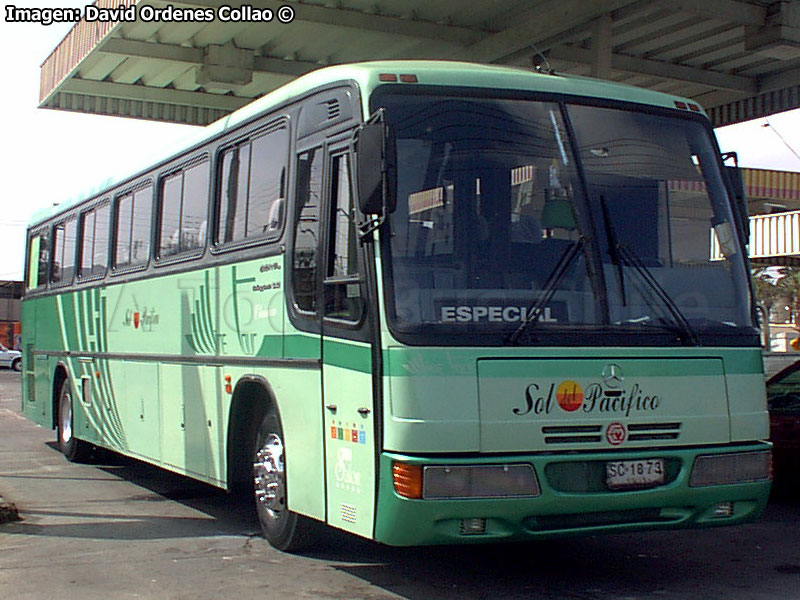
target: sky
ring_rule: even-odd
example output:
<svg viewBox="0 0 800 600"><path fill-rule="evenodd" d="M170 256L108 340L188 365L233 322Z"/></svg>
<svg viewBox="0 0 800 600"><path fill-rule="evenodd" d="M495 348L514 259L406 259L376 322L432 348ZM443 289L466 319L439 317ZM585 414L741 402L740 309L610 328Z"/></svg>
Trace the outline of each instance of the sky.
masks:
<svg viewBox="0 0 800 600"><path fill-rule="evenodd" d="M38 25L5 22L5 5L10 4L31 7L53 6L53 2L23 0L12 3L3 2L0 24L0 53L4 83L0 98L4 122L0 167L4 192L0 199L0 280L22 278L25 244L25 229L31 215L39 209L63 201L119 172L127 164L140 165L153 150L153 143L171 145L195 131L194 127L115 117L107 117L38 108L40 65L71 28L69 24ZM800 154L800 109L762 119L718 129L717 134L722 152L738 151L741 166L759 168L800 171L800 159L789 147ZM90 0L59 0L58 6L83 8Z"/></svg>

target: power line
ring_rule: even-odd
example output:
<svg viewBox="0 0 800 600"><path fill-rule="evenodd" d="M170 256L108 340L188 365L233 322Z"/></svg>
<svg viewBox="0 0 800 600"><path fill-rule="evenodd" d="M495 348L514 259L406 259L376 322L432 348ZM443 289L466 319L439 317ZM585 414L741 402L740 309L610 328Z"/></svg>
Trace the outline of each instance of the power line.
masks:
<svg viewBox="0 0 800 600"><path fill-rule="evenodd" d="M800 154L796 151L794 149L780 133L769 121L768 119L765 119L766 123L761 126L763 127L767 127L771 129L779 138L783 143L794 155L796 157L800 160Z"/></svg>

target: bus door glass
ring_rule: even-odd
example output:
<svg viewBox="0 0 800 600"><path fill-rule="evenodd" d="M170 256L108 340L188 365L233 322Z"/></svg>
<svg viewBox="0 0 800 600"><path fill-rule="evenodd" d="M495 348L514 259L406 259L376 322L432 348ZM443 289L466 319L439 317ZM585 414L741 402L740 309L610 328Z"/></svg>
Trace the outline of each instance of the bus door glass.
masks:
<svg viewBox="0 0 800 600"><path fill-rule="evenodd" d="M365 303L362 294L359 248L353 195L350 156L340 150L328 154L326 184L327 198L323 239L325 247L323 281L323 386L325 431L327 503L328 522L337 527L369 537L373 534L375 474L375 439L372 388L372 358L370 344L357 334L362 328Z"/></svg>

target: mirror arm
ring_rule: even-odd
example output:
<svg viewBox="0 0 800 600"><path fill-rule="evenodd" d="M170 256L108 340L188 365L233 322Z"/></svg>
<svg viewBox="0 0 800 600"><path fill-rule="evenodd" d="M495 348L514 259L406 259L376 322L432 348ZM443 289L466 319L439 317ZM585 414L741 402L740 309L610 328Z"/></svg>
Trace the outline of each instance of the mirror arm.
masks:
<svg viewBox="0 0 800 600"><path fill-rule="evenodd" d="M362 222L358 224L359 232L359 239L362 244L369 243L372 239L371 234L380 228L386 220L385 215L380 215Z"/></svg>
<svg viewBox="0 0 800 600"><path fill-rule="evenodd" d="M382 209L381 213L358 224L359 234L359 239L362 244L371 242L373 233L379 229L386 221L386 215L388 214L387 199L388 181L387 176L386 141L385 124L384 126L384 133L381 146L381 155L382 153L381 168L382 204ZM385 110L382 106L370 116L365 123L385 123Z"/></svg>

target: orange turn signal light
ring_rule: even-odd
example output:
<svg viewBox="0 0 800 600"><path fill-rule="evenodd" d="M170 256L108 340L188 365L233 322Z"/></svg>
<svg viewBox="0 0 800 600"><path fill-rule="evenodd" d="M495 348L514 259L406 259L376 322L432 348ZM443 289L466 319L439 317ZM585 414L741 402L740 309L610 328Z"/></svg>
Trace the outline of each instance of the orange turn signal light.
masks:
<svg viewBox="0 0 800 600"><path fill-rule="evenodd" d="M397 494L407 498L418 499L422 498L423 470L421 465L412 465L399 462L393 462L392 469L394 488Z"/></svg>
<svg viewBox="0 0 800 600"><path fill-rule="evenodd" d="M230 375L225 375L224 378L225 385L224 387L225 391L228 395L232 393L232 379Z"/></svg>

